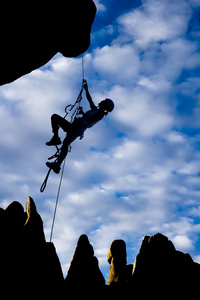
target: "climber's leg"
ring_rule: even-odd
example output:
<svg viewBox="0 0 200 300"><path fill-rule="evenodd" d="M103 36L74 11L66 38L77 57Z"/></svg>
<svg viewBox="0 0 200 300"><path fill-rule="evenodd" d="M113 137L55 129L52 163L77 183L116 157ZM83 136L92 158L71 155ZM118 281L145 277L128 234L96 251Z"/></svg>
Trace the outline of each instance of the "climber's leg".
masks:
<svg viewBox="0 0 200 300"><path fill-rule="evenodd" d="M70 143L74 140L70 139L69 138L68 136L64 139L63 144L64 145L62 145L60 154L57 160L57 164L59 164L59 167L61 165L66 156L68 152L68 150ZM76 139L76 138L77 137L73 138Z"/></svg>
<svg viewBox="0 0 200 300"><path fill-rule="evenodd" d="M70 123L66 120L60 116L56 114L53 114L51 118L51 122L53 134L54 134L52 138L49 142L46 143L47 146L58 145L62 144L61 143L61 141L58 135L58 132L60 127L66 132L70 129L71 123Z"/></svg>
<svg viewBox="0 0 200 300"><path fill-rule="evenodd" d="M63 142L63 144L61 148L61 152L59 156L55 162L48 162L45 164L57 174L59 173L61 168L60 167L63 161L67 155L69 146L78 136L77 135L75 131L75 133L73 132L71 133L70 131L66 137Z"/></svg>
<svg viewBox="0 0 200 300"><path fill-rule="evenodd" d="M60 170L60 167L68 152L69 145L78 137L81 137L86 129L87 129L87 125L83 122L81 120L77 119L71 124L70 129L67 134L66 138L64 139L63 144L61 148L61 152L59 156L56 161L51 163L49 162L46 163L46 164L49 168L53 169L54 172L58 174Z"/></svg>
<svg viewBox="0 0 200 300"><path fill-rule="evenodd" d="M56 114L54 114L51 116L51 120L52 130L55 136L58 136L58 131L60 126L63 130L63 131L68 132L69 128L70 130L71 124L71 123L67 121L67 120L60 116Z"/></svg>

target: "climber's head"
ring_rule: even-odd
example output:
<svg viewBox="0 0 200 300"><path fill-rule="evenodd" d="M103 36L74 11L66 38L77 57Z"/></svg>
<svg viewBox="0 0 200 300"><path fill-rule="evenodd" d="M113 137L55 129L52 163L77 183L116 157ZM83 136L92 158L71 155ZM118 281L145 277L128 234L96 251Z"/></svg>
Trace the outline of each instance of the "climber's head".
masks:
<svg viewBox="0 0 200 300"><path fill-rule="evenodd" d="M110 99L106 98L106 99L100 102L99 104L99 108L107 112L111 112L114 108L114 102Z"/></svg>

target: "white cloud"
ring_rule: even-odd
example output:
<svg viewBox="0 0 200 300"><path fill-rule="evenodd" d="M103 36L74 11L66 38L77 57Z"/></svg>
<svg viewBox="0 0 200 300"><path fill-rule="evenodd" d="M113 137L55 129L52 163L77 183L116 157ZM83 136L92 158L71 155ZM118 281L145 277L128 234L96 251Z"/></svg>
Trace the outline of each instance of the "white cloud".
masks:
<svg viewBox="0 0 200 300"><path fill-rule="evenodd" d="M137 132L141 135L148 136L152 136L158 134L167 130L171 127L173 120L172 116L170 114L170 110L165 100L165 95L158 97L154 98L148 90L143 89L139 87L133 88L128 88L116 87L111 91L112 98L116 100L116 110L114 114L114 117L117 123L120 122L120 125L124 125ZM141 86L141 81L139 81L139 85Z"/></svg>
<svg viewBox="0 0 200 300"><path fill-rule="evenodd" d="M196 217L198 217L199 219L200 215L200 206L196 206L198 207L193 207L190 211L190 215Z"/></svg>
<svg viewBox="0 0 200 300"><path fill-rule="evenodd" d="M121 26L123 26L123 30L130 39L135 41L135 44L141 47L146 47L149 43L154 42L159 42L172 40L184 35L187 29L187 23L191 14L190 8L186 1L178 1L174 2L161 0L150 0L146 1L143 1L142 7L137 8L130 12L121 16L118 20Z"/></svg>
<svg viewBox="0 0 200 300"><path fill-rule="evenodd" d="M106 78L110 79L114 82L120 82L122 83L128 80L132 82L134 77L137 74L139 66L139 59L137 54L132 46L128 45L123 46L117 45L112 46L106 46L100 49L97 49L94 54L93 65L96 71Z"/></svg>
<svg viewBox="0 0 200 300"><path fill-rule="evenodd" d="M174 237L173 240L172 240L177 250L185 252L186 251L190 251L192 250L194 246L193 245L193 241L186 236L182 235L178 235Z"/></svg>
<svg viewBox="0 0 200 300"><path fill-rule="evenodd" d="M100 0L93 0L97 8L97 12L105 12L106 10L106 6L100 2L102 1Z"/></svg>
<svg viewBox="0 0 200 300"><path fill-rule="evenodd" d="M161 45L162 56L162 60L160 66L160 72L165 75L165 78L173 81L177 79L183 69L192 69L200 63L199 56L198 59L196 53L197 49L197 45L196 44L181 38L182 39L172 40L171 42Z"/></svg>
<svg viewBox="0 0 200 300"><path fill-rule="evenodd" d="M101 39L105 39L106 36L112 36L114 32L114 26L110 25L108 25L102 28L98 31L95 32L91 34L91 38L92 42L94 41L103 38Z"/></svg>

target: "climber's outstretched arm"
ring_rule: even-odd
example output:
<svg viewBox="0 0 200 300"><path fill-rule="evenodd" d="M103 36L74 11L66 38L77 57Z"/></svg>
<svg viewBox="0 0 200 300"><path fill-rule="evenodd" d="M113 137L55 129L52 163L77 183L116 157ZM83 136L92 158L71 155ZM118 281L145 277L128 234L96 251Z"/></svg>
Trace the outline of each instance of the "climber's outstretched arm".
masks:
<svg viewBox="0 0 200 300"><path fill-rule="evenodd" d="M91 110L92 109L96 109L97 108L93 101L88 89L87 81L85 79L83 82L83 87L85 90L87 99L90 105Z"/></svg>

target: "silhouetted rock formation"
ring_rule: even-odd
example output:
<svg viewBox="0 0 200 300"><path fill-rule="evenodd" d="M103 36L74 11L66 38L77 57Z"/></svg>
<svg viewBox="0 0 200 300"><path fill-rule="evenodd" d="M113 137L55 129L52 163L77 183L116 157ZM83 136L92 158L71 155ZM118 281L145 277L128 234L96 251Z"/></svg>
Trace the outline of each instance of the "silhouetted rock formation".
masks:
<svg viewBox="0 0 200 300"><path fill-rule="evenodd" d="M105 280L99 268L98 263L98 259L94 255L94 251L92 246L89 242L87 235L81 235L77 243L73 258L70 265L67 275L65 279L65 286L66 290L70 290L72 291L76 290L76 295L78 298L84 296L84 292L87 297L94 297L93 293L94 289L96 294L97 291L99 296L101 294L105 286Z"/></svg>
<svg viewBox="0 0 200 300"><path fill-rule="evenodd" d="M12 299L18 296L22 299L27 299L28 295L42 299L49 296L56 295L62 290L63 276L60 264L54 245L45 241L43 229L43 223L41 218L37 212L33 199L29 197L25 213L21 204L15 201L10 204L5 210L1 209L0 212L1 236L0 259L1 257L0 280L1 292L5 294L7 299Z"/></svg>
<svg viewBox="0 0 200 300"><path fill-rule="evenodd" d="M127 261L126 244L123 240L116 240L114 241L113 241L109 249L107 257L108 262L110 265L110 270L109 274L108 285L116 283L123 285L128 282L131 278L132 274L133 265L127 265Z"/></svg>
<svg viewBox="0 0 200 300"><path fill-rule="evenodd" d="M29 197L27 203L25 213L21 204L15 201L10 204L5 210L0 209L0 227L1 239L0 256L1 260L0 277L1 294L5 295L6 299L12 299L18 297L25 300L29 297L40 299L47 299L55 297L57 300L73 296L74 299L86 298L93 299L99 297L106 299L126 299L129 297L136 299L145 299L150 296L156 299L194 299L199 293L200 264L194 263L190 255L177 251L171 241L165 236L159 233L152 236L145 236L142 243L139 253L135 260L133 268L132 265L127 265L126 256L126 243L122 240L117 240L113 241L108 252L107 258L110 265L110 269L108 285L105 285L105 280L99 268L98 260L94 255L94 250L86 235L81 235L78 241L66 278L64 279L59 260L54 245L45 241L42 219L38 213L33 199Z"/></svg>
<svg viewBox="0 0 200 300"><path fill-rule="evenodd" d="M21 1L5 1L1 2L1 16L0 20L1 32L1 41L0 54L1 58L0 79L0 85L10 82L31 71L40 67L46 63L58 52L62 53L66 57L74 57L83 53L88 49L90 42L90 34L91 28L96 12L96 8L92 0L69 0L63 1L59 0L55 3L36 1L31 0L27 2Z"/></svg>
<svg viewBox="0 0 200 300"><path fill-rule="evenodd" d="M144 237L140 251L135 260L133 271L133 276L130 285L135 287L135 295L141 295L141 290L144 300L154 289L153 298L160 299L162 293L162 297L176 299L191 299L198 294L198 288L200 277L200 265L193 262L193 261L189 254L184 254L181 252L176 250L171 241L169 241L167 237L159 233L152 236L146 236Z"/></svg>
<svg viewBox="0 0 200 300"><path fill-rule="evenodd" d="M46 242L45 239L43 228L43 222L41 218L36 209L35 203L31 197L28 197L27 203L26 206L26 210L27 218L23 229L25 237L26 243L32 244L34 246L35 244L40 245L44 244Z"/></svg>

